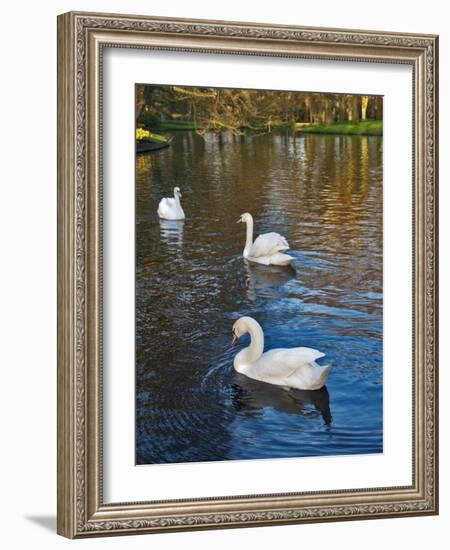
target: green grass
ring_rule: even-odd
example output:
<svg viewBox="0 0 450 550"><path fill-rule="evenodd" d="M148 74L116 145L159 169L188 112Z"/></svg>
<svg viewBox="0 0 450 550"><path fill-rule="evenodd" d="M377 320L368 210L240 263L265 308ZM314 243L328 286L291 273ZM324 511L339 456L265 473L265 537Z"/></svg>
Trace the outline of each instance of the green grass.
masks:
<svg viewBox="0 0 450 550"><path fill-rule="evenodd" d="M165 136L151 132L151 134L150 136L143 139L143 141L147 141L159 143L166 143L168 140L169 139Z"/></svg>
<svg viewBox="0 0 450 550"><path fill-rule="evenodd" d="M381 136L383 133L383 123L379 120L366 120L354 123L349 121L324 124L309 125L301 123L295 127L296 131L304 133L331 134L356 135L368 135ZM159 122L158 129L164 131L193 130L197 129L193 121L179 120L167 120ZM291 124L282 122L273 122L270 129L281 129L285 127L291 127ZM267 130L267 125L256 126L253 130ZM163 142L167 139L163 136L159 136ZM151 133L156 137L158 134Z"/></svg>
<svg viewBox="0 0 450 550"><path fill-rule="evenodd" d="M157 128L164 130L195 130L196 127L193 121L175 120L168 121L160 121Z"/></svg>
<svg viewBox="0 0 450 550"><path fill-rule="evenodd" d="M355 135L366 135L381 136L383 133L383 124L381 120L366 120L354 123L349 121L343 122L339 122L328 124L323 124L303 126L296 130L303 133L332 134Z"/></svg>
<svg viewBox="0 0 450 550"><path fill-rule="evenodd" d="M196 126L194 121L180 120L166 120L164 121L160 121L158 125L158 129L163 130L175 131L178 130L190 130L201 129L202 125ZM271 129L281 128L285 128L291 127L291 123L279 122L274 122L270 124ZM260 131L266 130L269 127L268 124L262 124L251 128L241 128L244 129Z"/></svg>

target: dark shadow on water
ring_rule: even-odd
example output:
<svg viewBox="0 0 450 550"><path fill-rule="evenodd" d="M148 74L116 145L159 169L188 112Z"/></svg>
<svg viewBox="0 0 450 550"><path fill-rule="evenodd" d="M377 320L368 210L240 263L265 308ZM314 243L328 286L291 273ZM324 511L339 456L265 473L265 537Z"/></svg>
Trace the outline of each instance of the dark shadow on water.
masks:
<svg viewBox="0 0 450 550"><path fill-rule="evenodd" d="M244 260L245 267L247 274L247 280L246 282L248 298L253 301L257 298L258 291L269 288L282 286L290 280L296 278L296 270L291 266L266 266Z"/></svg>
<svg viewBox="0 0 450 550"><path fill-rule="evenodd" d="M235 378L233 400L234 407L239 411L244 410L261 409L269 407L283 413L294 414L302 416L311 416L311 408L321 415L325 425L330 425L332 420L329 401L329 393L326 387L320 389L315 391L297 390L287 390L275 385L262 382L251 379L239 373L235 373Z"/></svg>
<svg viewBox="0 0 450 550"><path fill-rule="evenodd" d="M57 521L56 516L52 515L30 515L25 517L27 520L38 525L46 530L56 534L57 526Z"/></svg>

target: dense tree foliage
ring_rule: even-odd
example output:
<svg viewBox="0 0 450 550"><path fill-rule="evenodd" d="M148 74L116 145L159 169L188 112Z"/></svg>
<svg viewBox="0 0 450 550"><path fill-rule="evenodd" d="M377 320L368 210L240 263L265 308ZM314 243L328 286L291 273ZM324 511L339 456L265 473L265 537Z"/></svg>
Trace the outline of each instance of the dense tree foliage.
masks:
<svg viewBox="0 0 450 550"><path fill-rule="evenodd" d="M199 133L214 131L228 130L234 133L241 133L245 130L266 131L275 126L294 124L327 124L346 121L356 122L367 119L382 120L382 98L378 96L256 90L238 89L138 85L136 91L136 115L138 124L148 128L157 127L165 121L190 121Z"/></svg>

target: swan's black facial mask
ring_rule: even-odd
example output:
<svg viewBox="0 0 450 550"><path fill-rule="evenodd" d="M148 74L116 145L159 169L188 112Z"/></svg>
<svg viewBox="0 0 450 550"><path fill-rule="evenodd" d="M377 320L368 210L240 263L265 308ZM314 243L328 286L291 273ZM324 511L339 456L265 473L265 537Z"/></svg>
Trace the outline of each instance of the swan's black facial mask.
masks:
<svg viewBox="0 0 450 550"><path fill-rule="evenodd" d="M237 343L239 339L239 338L236 334L234 327L232 331L233 336L232 341L232 346L238 345L237 344Z"/></svg>

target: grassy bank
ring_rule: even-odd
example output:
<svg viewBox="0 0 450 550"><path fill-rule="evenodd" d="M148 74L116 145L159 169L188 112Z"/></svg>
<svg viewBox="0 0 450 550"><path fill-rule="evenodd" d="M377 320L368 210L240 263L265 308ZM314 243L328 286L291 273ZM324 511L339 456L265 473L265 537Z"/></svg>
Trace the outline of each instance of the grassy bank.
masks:
<svg viewBox="0 0 450 550"><path fill-rule="evenodd" d="M169 142L169 139L165 136L146 130L142 128L136 128L136 141L145 141L155 143L160 143L164 144Z"/></svg>
<svg viewBox="0 0 450 550"><path fill-rule="evenodd" d="M168 130L172 131L181 130L194 130L197 128L193 121L177 120L168 120L166 121L160 121L157 127L161 130Z"/></svg>
<svg viewBox="0 0 450 550"><path fill-rule="evenodd" d="M169 121L160 121L157 126L158 130L166 130L170 131L183 130L190 130L201 129L203 126L196 126L193 121L181 120L171 120ZM290 128L292 124L283 122L272 122L269 129L277 129ZM251 128L245 127L241 128L241 130L256 131L267 131L269 128L268 124L255 126Z"/></svg>
<svg viewBox="0 0 450 550"><path fill-rule="evenodd" d="M381 136L383 133L383 124L381 120L364 120L366 121L352 122L346 121L327 124L318 124L312 125L305 123L294 124L295 131L303 133L346 135L364 135ZM202 128L196 125L193 121L185 120L166 120L158 122L157 129L161 131L193 130ZM270 130L293 128L290 123L278 122L274 122L270 126ZM242 128L242 130L255 131L259 131L263 132L269 129L268 125L259 125L261 126L250 128ZM153 137L158 135L152 132Z"/></svg>
<svg viewBox="0 0 450 550"><path fill-rule="evenodd" d="M329 134L358 135L364 135L381 136L383 133L383 124L381 120L364 120L366 121L352 122L347 121L345 122L339 122L328 124L322 124L296 127L297 131L304 133Z"/></svg>

